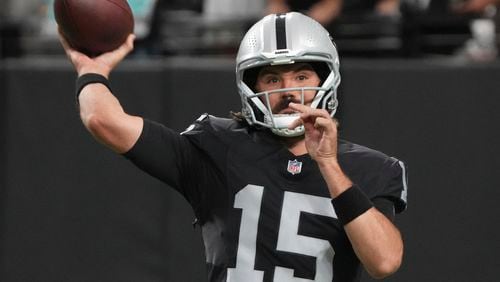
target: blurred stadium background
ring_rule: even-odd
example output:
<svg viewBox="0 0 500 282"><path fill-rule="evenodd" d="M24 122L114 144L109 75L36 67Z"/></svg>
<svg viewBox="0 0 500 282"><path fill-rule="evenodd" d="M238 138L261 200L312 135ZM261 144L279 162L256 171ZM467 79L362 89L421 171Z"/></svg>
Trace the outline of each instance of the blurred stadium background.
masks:
<svg viewBox="0 0 500 282"><path fill-rule="evenodd" d="M410 167L409 209L397 219L406 242L405 260L400 272L385 281L421 282L426 281L498 282L500 239L500 188L498 173L500 166L499 132L500 110L499 16L494 6L480 13L456 14L449 9L453 1L401 0L399 12L396 16L382 16L372 13L342 14L329 28L339 48L342 74L340 121L344 138L381 150L404 160ZM124 159L103 148L86 133L75 110L73 91L75 74L59 45L52 10L52 0L0 0L0 281L205 281L204 257L199 229L192 227L193 214L183 199L163 184L139 171ZM129 112L160 121L177 130L182 130L203 112L225 116L240 105L234 81L234 57L240 40L248 27L263 14L265 0L129 0L135 16L137 40L135 52L113 73L112 84L123 105ZM373 281L365 276L362 281Z"/></svg>
<svg viewBox="0 0 500 282"><path fill-rule="evenodd" d="M416 57L436 55L468 56L472 60L490 60L497 55L498 39L495 29L498 19L495 6L480 13L459 14L452 11L451 4L460 0L449 1L413 0L401 0L398 14L390 16L379 15L371 11L341 14L329 28L344 57L348 56L363 57L383 56L400 57ZM265 11L266 0L231 0L171 0L167 1L149 0L129 0L136 19L136 33L138 37L138 47L135 54L170 56L181 55L199 55L204 56L223 55L232 56L235 52L242 36L250 25L263 15ZM47 55L60 54L52 8L53 0L32 0L16 1L2 0L0 24L2 33L2 57L18 57L34 55Z"/></svg>

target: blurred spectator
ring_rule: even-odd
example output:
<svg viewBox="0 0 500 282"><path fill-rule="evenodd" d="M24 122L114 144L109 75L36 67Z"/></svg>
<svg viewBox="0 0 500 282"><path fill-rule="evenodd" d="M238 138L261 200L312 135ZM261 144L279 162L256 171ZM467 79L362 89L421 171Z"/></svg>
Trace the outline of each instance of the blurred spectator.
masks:
<svg viewBox="0 0 500 282"><path fill-rule="evenodd" d="M298 11L308 15L315 19L322 24L326 26L332 23L339 15L350 14L360 14L369 13L381 15L397 15L399 12L399 0L350 0L346 1L340 0L268 0L268 3L266 11L268 13L282 13L290 11Z"/></svg>
<svg viewBox="0 0 500 282"><path fill-rule="evenodd" d="M420 10L420 13L415 13L412 18L417 37L413 39L413 45L420 45L419 48L423 51L431 52L436 51L441 54L455 55L459 59L464 59L468 61L483 62L488 62L496 59L498 54L498 46L496 36L496 30L498 26L495 22L497 9L496 5L500 4L500 0L405 0L403 3L419 4L414 6Z"/></svg>
<svg viewBox="0 0 500 282"><path fill-rule="evenodd" d="M41 0L28 0L18 1L10 0L4 1L6 0L1 0L3 6L6 10L4 12L7 19L13 22L20 22L27 19L26 18L30 15L36 14L40 4Z"/></svg>
<svg viewBox="0 0 500 282"><path fill-rule="evenodd" d="M486 10L493 7L496 5L500 4L500 0L467 0L463 1L459 1L458 3L452 5L452 8L455 12L460 13L482 13L488 11Z"/></svg>
<svg viewBox="0 0 500 282"><path fill-rule="evenodd" d="M158 0L127 0L133 12L135 24L134 29L135 34L137 39L141 40L145 38L149 35L151 28L153 16Z"/></svg>
<svg viewBox="0 0 500 282"><path fill-rule="evenodd" d="M400 35L401 31L400 0L267 0L266 13L284 13L290 11L298 11L311 17L322 24L334 37L337 45L344 56L397 56L401 53L401 49L403 45Z"/></svg>
<svg viewBox="0 0 500 282"><path fill-rule="evenodd" d="M248 20L253 21L257 18L261 18L262 14L266 0L204 0L203 7L203 13L205 18L212 20ZM223 9L220 7L224 7Z"/></svg>
<svg viewBox="0 0 500 282"><path fill-rule="evenodd" d="M18 1L10 1L0 0L0 59L8 57L18 57L22 55L22 49L20 45L21 33L22 33L23 19L25 22L27 18L23 12L23 11L29 9L33 10L33 8L29 5L34 3L34 0Z"/></svg>
<svg viewBox="0 0 500 282"><path fill-rule="evenodd" d="M477 16L471 19L469 23L471 33L471 37L464 45L458 54L463 57L476 62L487 62L496 60L498 53L498 47L496 30L499 24L495 24L495 17L497 13L497 7L500 3L500 0L466 0L452 4L451 9L458 14L472 14Z"/></svg>
<svg viewBox="0 0 500 282"><path fill-rule="evenodd" d="M268 14L275 13L285 13L291 11L299 11L310 16L322 24L327 25L333 21L339 14L341 10L342 6L342 0L331 0L309 1L301 1L273 0L269 0L268 5L266 10Z"/></svg>
<svg viewBox="0 0 500 282"><path fill-rule="evenodd" d="M0 25L4 22L6 17L7 17L7 4L9 4L5 1L0 1Z"/></svg>

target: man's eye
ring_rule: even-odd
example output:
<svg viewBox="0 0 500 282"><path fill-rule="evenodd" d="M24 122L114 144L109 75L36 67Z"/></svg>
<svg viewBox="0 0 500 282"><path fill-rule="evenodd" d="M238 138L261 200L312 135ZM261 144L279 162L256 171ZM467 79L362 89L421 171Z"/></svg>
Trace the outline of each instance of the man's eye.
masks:
<svg viewBox="0 0 500 282"><path fill-rule="evenodd" d="M300 75L299 77L298 75L298 80L306 80L307 78L308 77L304 75Z"/></svg>
<svg viewBox="0 0 500 282"><path fill-rule="evenodd" d="M271 78L267 80L267 83L277 83L278 81L279 80L275 78Z"/></svg>

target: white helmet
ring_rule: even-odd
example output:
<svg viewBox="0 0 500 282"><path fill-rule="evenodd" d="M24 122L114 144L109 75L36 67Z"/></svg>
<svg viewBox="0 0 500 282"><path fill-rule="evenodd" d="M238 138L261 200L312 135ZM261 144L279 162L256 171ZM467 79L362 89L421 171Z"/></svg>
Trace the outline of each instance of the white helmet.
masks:
<svg viewBox="0 0 500 282"><path fill-rule="evenodd" d="M277 135L289 137L302 135L304 131L303 125L291 130L287 127L299 114L273 114L269 102L269 95L291 91L302 91L302 103L304 103L304 91L311 90L317 91L310 107L325 109L334 117L338 104L337 95L337 88L340 83L339 60L336 48L327 30L320 24L311 18L296 12L292 12L284 14L273 14L265 17L251 27L244 37L240 45L236 60L236 75L237 85L242 104L242 114L250 125L259 125L269 128ZM254 88L258 71L262 66L292 64L296 62L309 62L321 79L321 85L317 87L303 87L280 89L266 92L254 93Z"/></svg>

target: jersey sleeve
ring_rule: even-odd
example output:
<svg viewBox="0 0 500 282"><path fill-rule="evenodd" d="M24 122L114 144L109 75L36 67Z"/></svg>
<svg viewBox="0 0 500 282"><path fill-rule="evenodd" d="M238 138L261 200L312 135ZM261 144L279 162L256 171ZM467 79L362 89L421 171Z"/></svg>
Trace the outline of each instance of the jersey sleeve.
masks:
<svg viewBox="0 0 500 282"><path fill-rule="evenodd" d="M407 192L408 186L407 181L408 175L406 165L401 161L376 150L340 139L339 142L339 161L342 167L353 182L357 184L366 194L378 209L390 218L394 218L395 213L399 213L405 210L407 205Z"/></svg>
<svg viewBox="0 0 500 282"><path fill-rule="evenodd" d="M137 142L124 156L131 161L139 168L149 174L167 184L179 192L186 198L193 208L196 214L199 212L201 199L204 191L200 184L205 182L200 180L207 179L212 172L212 167L206 155L190 142L187 138L176 132L156 122L144 119L144 123L143 130Z"/></svg>
<svg viewBox="0 0 500 282"><path fill-rule="evenodd" d="M373 199L374 203L382 203L382 199L389 200L393 203L395 213L401 213L406 209L407 203L407 191L408 187L407 180L408 178L406 165L401 161L394 158L388 158L385 163L378 184L376 197Z"/></svg>

